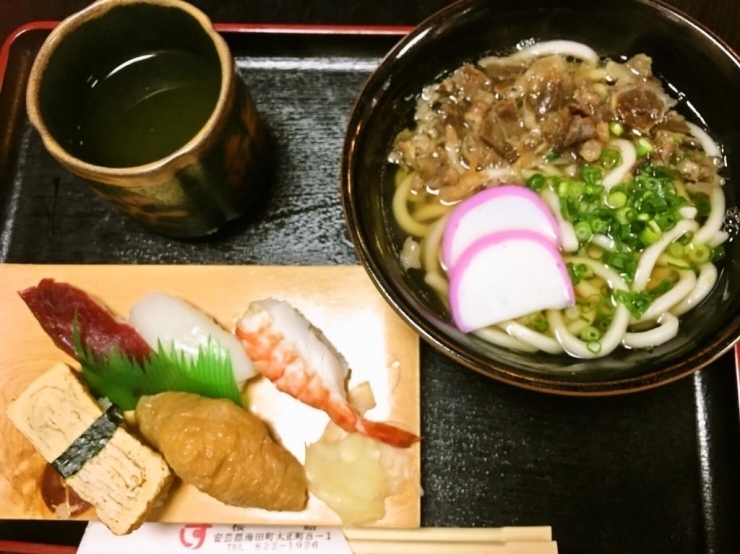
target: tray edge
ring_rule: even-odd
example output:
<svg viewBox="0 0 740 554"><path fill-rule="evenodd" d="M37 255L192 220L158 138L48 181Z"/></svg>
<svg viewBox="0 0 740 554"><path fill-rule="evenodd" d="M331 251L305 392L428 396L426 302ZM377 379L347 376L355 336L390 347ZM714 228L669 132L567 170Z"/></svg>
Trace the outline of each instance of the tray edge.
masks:
<svg viewBox="0 0 740 554"><path fill-rule="evenodd" d="M350 35L403 36L412 30L413 26L375 25L331 25L252 23L226 22L215 22L214 27L219 33L249 33L314 35ZM5 39L0 49L0 92L2 89L12 46L19 37L28 32L37 31L51 31L61 22L57 20L39 20L26 23L12 31Z"/></svg>

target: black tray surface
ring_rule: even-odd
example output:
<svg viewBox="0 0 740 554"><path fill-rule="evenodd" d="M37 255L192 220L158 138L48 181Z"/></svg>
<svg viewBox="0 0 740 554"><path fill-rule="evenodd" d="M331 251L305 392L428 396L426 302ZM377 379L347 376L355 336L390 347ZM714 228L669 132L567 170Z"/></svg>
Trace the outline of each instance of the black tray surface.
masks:
<svg viewBox="0 0 740 554"><path fill-rule="evenodd" d="M583 399L551 396L510 387L466 370L422 343L422 522L424 526L551 525L561 553L737 553L740 543L740 434L735 361L730 353L696 375L661 388L622 397ZM358 263L344 228L338 189L339 158L344 130L353 101L374 66L397 40L398 36L265 33L225 33L241 74L250 87L268 131L271 148L270 194L249 217L204 240L180 241L151 234L111 208L49 157L27 120L23 100L25 78L46 31L28 31L14 42L0 98L0 262L28 263L235 264L321 265ZM76 545L84 523L0 522L0 537Z"/></svg>

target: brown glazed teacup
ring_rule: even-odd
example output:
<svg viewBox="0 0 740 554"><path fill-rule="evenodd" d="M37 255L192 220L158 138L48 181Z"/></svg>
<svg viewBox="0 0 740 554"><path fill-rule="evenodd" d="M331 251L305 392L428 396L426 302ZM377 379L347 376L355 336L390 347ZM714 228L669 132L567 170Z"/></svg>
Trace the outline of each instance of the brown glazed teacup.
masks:
<svg viewBox="0 0 740 554"><path fill-rule="evenodd" d="M246 212L261 195L264 184L265 135L253 101L238 73L226 43L202 12L180 0L101 0L63 21L46 39L31 70L27 92L27 112L50 154L70 171L88 181L95 192L152 230L168 236L185 238L209 235Z"/></svg>

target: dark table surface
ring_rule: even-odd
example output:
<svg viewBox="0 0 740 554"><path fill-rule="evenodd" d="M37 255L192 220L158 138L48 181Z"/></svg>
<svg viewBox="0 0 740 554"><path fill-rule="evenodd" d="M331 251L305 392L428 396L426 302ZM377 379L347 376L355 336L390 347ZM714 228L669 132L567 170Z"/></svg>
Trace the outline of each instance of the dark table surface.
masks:
<svg viewBox="0 0 740 554"><path fill-rule="evenodd" d="M625 400L573 401L512 389L465 370L449 373L451 364L427 348L422 348L425 441L436 459L425 456L422 468L427 495L423 502L423 524L439 526L530 525L552 524L563 554L711 552L719 554L740 552L738 500L715 496L711 479L719 480L736 494L740 489L738 476L708 471L704 457L739 460L737 413L716 413L737 406L733 359L728 355L703 377L693 378ZM450 2L441 0L203 0L193 2L217 22L413 25ZM740 0L674 0L667 2L705 25L736 50L740 52ZM0 0L0 40L25 23L38 20L59 20L92 2L85 0ZM80 530L63 523L0 522L0 539L9 537L46 542L74 543ZM690 447L684 434L691 433L702 449L698 458L677 462L670 448L651 452L654 462L640 469L629 464L654 444L674 445L679 453ZM708 404L686 406L686 413L673 413L670 420L640 429L644 420L653 417L657 405L669 406L683 398L707 398ZM685 469L687 475L702 474L700 491L684 497L671 492L686 490L661 471L662 464ZM503 429L495 424L496 410L509 410L509 419L521 421L521 428ZM568 460L568 469L579 463L584 474L556 476L559 459ZM555 445L547 439L557 433L566 436L572 432L580 435L572 444ZM538 426L531 419L552 413L538 434L530 431ZM449 398L449 387L456 388L458 401L433 402L434 397ZM603 461L613 459L613 468L604 474ZM721 392L708 396L701 395L704 388ZM701 420L705 413L715 413L715 419ZM510 468L511 460L518 460L524 466ZM599 463L592 462L591 451L598 454ZM455 434L456 429L469 429L465 435ZM490 414L478 408L490 405Z"/></svg>

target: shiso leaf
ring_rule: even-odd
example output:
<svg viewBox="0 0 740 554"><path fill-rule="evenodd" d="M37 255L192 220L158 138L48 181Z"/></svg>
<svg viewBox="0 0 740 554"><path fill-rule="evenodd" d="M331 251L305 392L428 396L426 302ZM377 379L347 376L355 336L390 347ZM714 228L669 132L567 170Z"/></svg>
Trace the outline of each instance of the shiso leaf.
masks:
<svg viewBox="0 0 740 554"><path fill-rule="evenodd" d="M114 347L106 356L96 356L82 344L77 325L74 321L72 336L77 358L81 365L84 378L95 395L107 398L122 410L133 410L141 396L170 391L188 392L211 398L227 398L242 407L241 396L233 374L231 360L227 352L215 341L209 337L207 344L200 347L196 356L191 357L172 346L167 352L160 342L157 350L152 352L149 358L142 363L133 360Z"/></svg>

